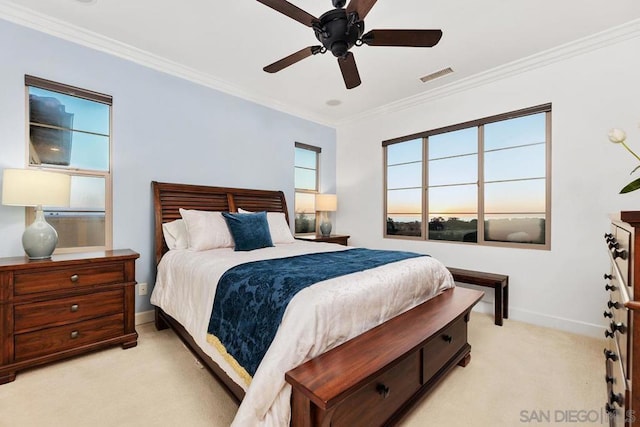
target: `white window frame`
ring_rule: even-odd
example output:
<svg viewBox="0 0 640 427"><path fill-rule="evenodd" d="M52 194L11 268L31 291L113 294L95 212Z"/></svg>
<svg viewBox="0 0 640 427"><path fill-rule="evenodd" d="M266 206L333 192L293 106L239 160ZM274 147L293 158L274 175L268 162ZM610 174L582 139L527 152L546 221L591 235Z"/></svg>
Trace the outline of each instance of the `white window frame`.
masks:
<svg viewBox="0 0 640 427"><path fill-rule="evenodd" d="M319 193L320 173L320 161L322 149L323 148L315 146L298 142L295 142L295 148L311 151L315 153L316 161L316 167L315 171L316 179L315 178L316 186L314 190L295 188L295 193L313 194L314 195ZM301 233L294 233L297 235L304 235L317 234L319 226L318 219L318 211L313 212L315 225L315 231L311 232ZM295 217L297 214L297 206L295 206L295 196L294 198L294 231L295 229ZM307 213L307 215L312 215L312 213ZM294 164L294 169L297 168Z"/></svg>
<svg viewBox="0 0 640 427"><path fill-rule="evenodd" d="M104 228L105 241L103 246L87 246L56 248L54 253L69 253L90 251L109 250L113 248L113 206L112 202L113 138L112 125L113 115L112 111L113 105L113 98L108 95L28 75L25 75L26 119L25 123L26 147L26 168L64 173L70 176L103 178L105 183L105 223ZM30 124L29 87L35 87L64 94L70 96L86 99L90 101L103 103L109 106L109 163L107 171L90 170L51 165L45 165L39 166L31 164L30 145ZM30 224L35 217L35 208L26 207L26 225Z"/></svg>

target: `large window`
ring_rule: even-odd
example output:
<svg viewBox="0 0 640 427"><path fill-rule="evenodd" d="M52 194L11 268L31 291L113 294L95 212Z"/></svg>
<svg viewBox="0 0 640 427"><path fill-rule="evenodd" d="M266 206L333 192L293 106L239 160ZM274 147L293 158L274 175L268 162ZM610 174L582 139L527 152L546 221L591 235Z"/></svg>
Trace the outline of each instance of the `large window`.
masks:
<svg viewBox="0 0 640 427"><path fill-rule="evenodd" d="M71 176L71 199L69 208L53 208L43 207L47 220L58 232L59 241L57 246L61 251L94 248L108 248L112 247L111 228L111 175L110 171L111 115L112 97L30 76L25 76L28 107L28 167L65 173ZM28 222L33 217L33 209L28 208Z"/></svg>
<svg viewBox="0 0 640 427"><path fill-rule="evenodd" d="M300 143L295 143L295 160L294 164L295 176L295 233L299 234L316 233L316 228L315 194L318 193L318 174L319 156L321 148Z"/></svg>
<svg viewBox="0 0 640 427"><path fill-rule="evenodd" d="M551 105L548 104L383 142L385 163L385 236L420 239L545 248L549 248L550 186L550 145Z"/></svg>

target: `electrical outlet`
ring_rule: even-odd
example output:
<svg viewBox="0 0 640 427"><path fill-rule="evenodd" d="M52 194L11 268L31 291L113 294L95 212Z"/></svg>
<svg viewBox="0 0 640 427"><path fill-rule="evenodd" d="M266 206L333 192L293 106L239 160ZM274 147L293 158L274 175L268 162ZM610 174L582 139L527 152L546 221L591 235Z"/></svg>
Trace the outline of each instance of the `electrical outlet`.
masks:
<svg viewBox="0 0 640 427"><path fill-rule="evenodd" d="M148 287L147 283L139 283L138 286L138 293L140 296L147 295L148 291Z"/></svg>

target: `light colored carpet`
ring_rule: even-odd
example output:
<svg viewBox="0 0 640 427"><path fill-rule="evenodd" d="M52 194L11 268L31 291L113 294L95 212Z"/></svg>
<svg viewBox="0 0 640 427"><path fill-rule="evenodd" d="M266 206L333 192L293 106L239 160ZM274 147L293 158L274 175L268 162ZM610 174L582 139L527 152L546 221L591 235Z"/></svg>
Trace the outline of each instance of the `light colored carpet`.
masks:
<svg viewBox="0 0 640 427"><path fill-rule="evenodd" d="M237 407L207 370L200 367L191 354L170 330L156 331L152 323L136 327L140 335L138 347L126 350L113 348L19 373L15 382L0 386L0 427L150 426L203 426L229 426ZM604 341L507 320L503 327L494 326L492 316L473 312L469 328L469 341L472 346L472 361L466 368L456 367L434 392L423 399L400 424L404 427L443 426L510 427L520 425L550 425L538 420L548 417L553 425L581 425L568 420L579 411L589 416L589 425L601 425L591 421L595 416L602 417L602 407L606 399L603 354Z"/></svg>

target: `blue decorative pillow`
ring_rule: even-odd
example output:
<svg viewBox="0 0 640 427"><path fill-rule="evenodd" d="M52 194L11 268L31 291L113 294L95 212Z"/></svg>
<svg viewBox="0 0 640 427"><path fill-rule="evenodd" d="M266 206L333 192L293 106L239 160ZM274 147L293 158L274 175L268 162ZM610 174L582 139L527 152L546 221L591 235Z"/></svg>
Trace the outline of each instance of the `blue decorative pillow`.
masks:
<svg viewBox="0 0 640 427"><path fill-rule="evenodd" d="M270 247L274 246L272 240L269 229L266 212L262 212L247 214L222 212L235 243L235 251L248 251L260 248Z"/></svg>

